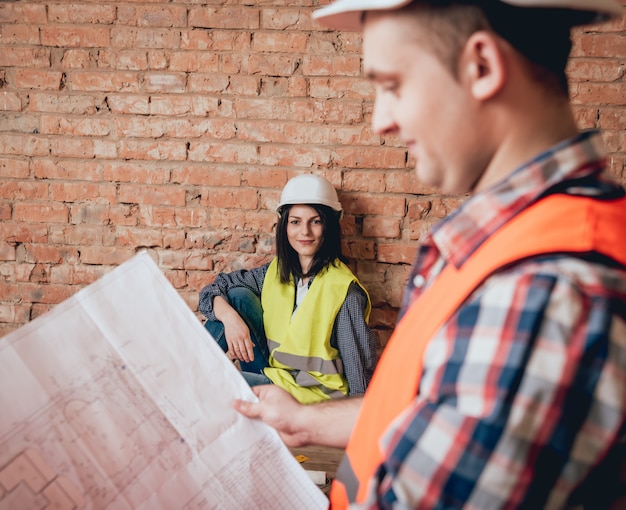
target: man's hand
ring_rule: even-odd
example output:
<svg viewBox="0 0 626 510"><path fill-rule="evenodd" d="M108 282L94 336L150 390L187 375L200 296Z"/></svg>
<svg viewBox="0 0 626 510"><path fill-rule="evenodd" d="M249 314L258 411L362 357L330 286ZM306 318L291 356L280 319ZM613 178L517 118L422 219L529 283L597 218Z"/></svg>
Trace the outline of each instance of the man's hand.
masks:
<svg viewBox="0 0 626 510"><path fill-rule="evenodd" d="M352 432L362 404L362 398L358 397L328 400L321 403L304 405L295 400L288 392L275 385L252 386L253 391L260 400L255 403L239 400L234 401L234 408L242 414L250 418L260 419L276 429L287 446L294 447L306 446L311 444L341 448L345 448Z"/></svg>
<svg viewBox="0 0 626 510"><path fill-rule="evenodd" d="M252 386L253 392L258 396L259 402L254 403L235 399L234 408L240 413L250 418L260 419L277 430L287 446L294 447L309 445L307 431L299 425L299 419L305 407L296 400L286 391L275 385Z"/></svg>

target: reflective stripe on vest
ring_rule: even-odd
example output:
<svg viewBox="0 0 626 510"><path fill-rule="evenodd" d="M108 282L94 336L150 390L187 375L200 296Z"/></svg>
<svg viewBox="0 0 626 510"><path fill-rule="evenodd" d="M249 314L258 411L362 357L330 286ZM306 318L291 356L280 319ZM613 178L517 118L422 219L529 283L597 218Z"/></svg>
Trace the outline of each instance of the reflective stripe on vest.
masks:
<svg viewBox="0 0 626 510"><path fill-rule="evenodd" d="M277 259L273 259L266 274L261 295L266 335L270 352L269 366L264 372L267 377L290 393L302 403L310 403L348 395L349 389L338 350L332 347L330 341L335 319L345 300L350 284L354 282L361 285L348 267L339 261L328 266L315 276L302 303L292 318L292 312L295 300L295 286L293 282L286 284L280 282ZM366 311L366 321L370 308L368 296L368 307Z"/></svg>
<svg viewBox="0 0 626 510"><path fill-rule="evenodd" d="M330 498L332 510L346 508L350 502L366 500L368 483L383 460L379 442L385 431L394 419L413 403L417 393L422 373L423 354L429 341L478 286L497 270L522 259L543 254L598 252L626 266L626 198L606 201L567 195L551 195L530 206L486 240L459 270L450 264L442 272L435 281L412 305L395 329L384 350L364 399L361 410L331 491Z"/></svg>

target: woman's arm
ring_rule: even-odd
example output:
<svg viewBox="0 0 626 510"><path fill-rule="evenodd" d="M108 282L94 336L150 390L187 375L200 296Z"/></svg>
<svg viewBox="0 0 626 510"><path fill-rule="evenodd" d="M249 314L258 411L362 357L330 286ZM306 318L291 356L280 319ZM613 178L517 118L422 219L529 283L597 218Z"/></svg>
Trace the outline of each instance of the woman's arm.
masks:
<svg viewBox="0 0 626 510"><path fill-rule="evenodd" d="M215 296L220 296L228 302L227 294L230 289L238 287L244 287L249 289L259 296L260 294L269 263L262 266L249 270L240 270L227 273L220 273L211 284L204 287L200 293L198 310L209 320L221 320L215 315L214 300Z"/></svg>
<svg viewBox="0 0 626 510"><path fill-rule="evenodd" d="M351 283L346 298L336 318L331 339L331 343L340 351L345 375L348 381L350 396L363 395L373 374L377 360L377 338L365 319L365 311L368 303L367 298L357 283Z"/></svg>

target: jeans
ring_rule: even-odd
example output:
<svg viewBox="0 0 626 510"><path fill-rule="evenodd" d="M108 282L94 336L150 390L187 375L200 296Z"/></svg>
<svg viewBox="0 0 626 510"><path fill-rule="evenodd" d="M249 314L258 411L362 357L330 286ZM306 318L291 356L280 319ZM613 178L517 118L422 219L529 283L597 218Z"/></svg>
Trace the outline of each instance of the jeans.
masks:
<svg viewBox="0 0 626 510"><path fill-rule="evenodd" d="M254 360L249 363L240 361L242 374L250 386L272 383L263 373L264 368L268 366L269 352L263 324L263 313L260 298L247 288L234 288L227 292L228 302L240 315L248 327L253 345ZM217 342L225 353L228 349L223 324L220 320L206 321L204 326Z"/></svg>

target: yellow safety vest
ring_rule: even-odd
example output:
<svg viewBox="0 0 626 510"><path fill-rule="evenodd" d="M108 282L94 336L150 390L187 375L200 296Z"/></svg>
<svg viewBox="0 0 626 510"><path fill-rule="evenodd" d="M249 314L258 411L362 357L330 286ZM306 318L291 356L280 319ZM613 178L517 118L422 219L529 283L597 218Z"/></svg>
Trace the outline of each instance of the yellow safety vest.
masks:
<svg viewBox="0 0 626 510"><path fill-rule="evenodd" d="M606 201L583 197L563 195L551 195L530 206L486 240L459 270L449 263L430 287L413 303L394 331L382 355L364 398L362 407L330 493L331 509L346 509L351 502L362 502L366 499L368 482L384 459L379 443L390 423L413 403L417 394L422 373L423 354L432 337L482 282L497 270L520 260L542 254L599 252L626 266L626 198Z"/></svg>
<svg viewBox="0 0 626 510"><path fill-rule="evenodd" d="M344 373L339 351L331 345L330 340L336 317L345 300L351 282L361 285L350 269L338 260L327 266L315 276L305 297L292 318L295 301L295 285L293 280L287 284L280 282L277 259L271 262L265 277L261 294L261 301L264 313L263 320L270 353L269 364L264 373L273 382L286 390L302 403L311 403L348 395L348 383ZM365 316L367 321L371 307L367 292L363 289L369 300Z"/></svg>

